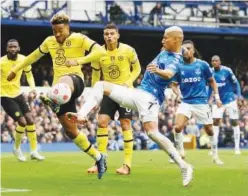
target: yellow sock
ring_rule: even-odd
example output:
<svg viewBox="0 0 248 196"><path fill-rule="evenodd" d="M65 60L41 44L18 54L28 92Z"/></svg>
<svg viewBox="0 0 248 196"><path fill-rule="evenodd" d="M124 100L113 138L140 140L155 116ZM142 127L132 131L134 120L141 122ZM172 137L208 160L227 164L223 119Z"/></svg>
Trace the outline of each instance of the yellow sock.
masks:
<svg viewBox="0 0 248 196"><path fill-rule="evenodd" d="M108 153L107 152L108 138L108 128L98 128L97 133L97 143L99 152L100 152L104 154Z"/></svg>
<svg viewBox="0 0 248 196"><path fill-rule="evenodd" d="M18 124L16 128L15 139L15 149L19 149L22 141L23 136L25 131L25 127L23 127L19 125Z"/></svg>
<svg viewBox="0 0 248 196"><path fill-rule="evenodd" d="M99 152L92 146L88 140L88 139L85 134L81 133L79 133L79 134L73 141L78 147L90 156L96 160L98 160L102 157L101 156L100 152Z"/></svg>
<svg viewBox="0 0 248 196"><path fill-rule="evenodd" d="M128 165L131 169L132 158L133 150L133 135L132 130L125 130L124 132L123 130L124 142L124 164Z"/></svg>
<svg viewBox="0 0 248 196"><path fill-rule="evenodd" d="M35 124L31 125L27 125L26 128L28 138L29 140L31 153L32 152L37 150L37 137L35 129Z"/></svg>

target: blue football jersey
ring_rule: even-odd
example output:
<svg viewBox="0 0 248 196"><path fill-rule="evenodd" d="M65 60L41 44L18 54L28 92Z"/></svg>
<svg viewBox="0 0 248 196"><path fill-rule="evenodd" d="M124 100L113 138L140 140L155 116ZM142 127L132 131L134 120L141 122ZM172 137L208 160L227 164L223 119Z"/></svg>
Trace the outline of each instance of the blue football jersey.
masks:
<svg viewBox="0 0 248 196"><path fill-rule="evenodd" d="M209 78L213 77L212 74L211 69L208 63L202 60L198 59L196 59L193 63L189 64L185 64L179 65L179 71L175 78L174 77L174 82L176 82L179 84L182 96L182 101L186 103L193 104L207 104L208 100L208 92L206 86Z"/></svg>
<svg viewBox="0 0 248 196"><path fill-rule="evenodd" d="M159 76L159 75L146 71L144 75L144 77L139 88L140 88L152 94L156 97L160 104L162 104L165 98L164 92L166 87L170 84L173 79L173 78L166 80ZM150 64L156 64L159 68L163 70L168 69L172 70L175 74L178 72L178 68L179 64L183 63L183 59L181 54L169 52L167 51L161 51L159 54Z"/></svg>
<svg viewBox="0 0 248 196"><path fill-rule="evenodd" d="M213 68L212 67L214 77L218 86L218 90L219 92L220 98L223 104L227 104L235 100L236 100L235 90L239 91L237 93L239 97L240 93L240 87L236 77L230 68L222 65L221 66L220 70L216 70ZM235 87L235 86L238 86L236 90Z"/></svg>

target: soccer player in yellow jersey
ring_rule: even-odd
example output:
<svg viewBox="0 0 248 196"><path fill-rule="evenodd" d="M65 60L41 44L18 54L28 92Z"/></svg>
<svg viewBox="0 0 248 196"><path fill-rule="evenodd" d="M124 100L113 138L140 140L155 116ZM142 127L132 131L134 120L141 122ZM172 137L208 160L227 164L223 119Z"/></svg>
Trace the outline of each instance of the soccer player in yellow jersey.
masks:
<svg viewBox="0 0 248 196"><path fill-rule="evenodd" d="M1 104L6 113L11 117L12 117L17 124L16 128L14 149L13 151L18 160L25 162L26 158L22 152L21 147L20 149L23 136L26 130L30 143L31 159L44 160L44 157L39 154L37 150L37 138L35 130L35 126L33 118L29 107L22 93L21 92L20 81L23 71L25 74L28 82L33 92L34 91L35 85L34 79L31 71L32 67L29 65L23 69L21 69L16 73L16 77L12 82L7 81L7 75L12 68L18 63L22 61L26 56L19 54L20 48L18 41L14 39L10 39L7 43L7 55L1 57L0 65L1 79Z"/></svg>
<svg viewBox="0 0 248 196"><path fill-rule="evenodd" d="M107 50L107 55L100 58L99 62L92 63L92 86L98 81L100 80L100 76L102 71L104 81L107 81L116 84L124 85L128 87L133 87L133 83L135 79L139 76L141 70L139 61L136 53L134 49L128 45L118 42L119 37L120 37L118 29L114 24L110 24L105 26L103 36L104 34L105 45L102 46ZM114 120L114 116L117 110L119 113L119 118L121 126L123 131L124 141L124 162L123 166L115 171L119 174L124 175L130 174L133 150L133 135L131 126L132 112L130 109L121 107L120 105L111 99L107 96L104 96L103 101L101 102L99 115L98 119L97 142L99 151L106 154L108 142L108 126L110 119ZM88 169L88 173L96 173L97 171L96 165Z"/></svg>
<svg viewBox="0 0 248 196"><path fill-rule="evenodd" d="M54 36L47 37L41 45L34 51L30 55L26 57L24 61L12 69L8 76L8 80L12 80L20 69L36 61L44 55L50 53L53 63L54 74L53 85L60 83L66 84L70 87L72 95L70 101L60 106L56 104L50 99L47 97L41 97L41 100L46 104L50 106L57 115L67 135L80 149L88 154L96 161L98 170L98 178L100 179L106 170L105 156L95 149L90 143L86 135L78 130L76 125L67 120L65 117L65 112L76 112L75 100L81 95L84 89L84 85L83 74L81 70L81 65L92 61L96 61L107 52L102 47L92 40L83 34L70 32L69 22L70 20L67 15L59 13L53 16L51 20L51 23ZM90 53L85 57L85 51Z"/></svg>

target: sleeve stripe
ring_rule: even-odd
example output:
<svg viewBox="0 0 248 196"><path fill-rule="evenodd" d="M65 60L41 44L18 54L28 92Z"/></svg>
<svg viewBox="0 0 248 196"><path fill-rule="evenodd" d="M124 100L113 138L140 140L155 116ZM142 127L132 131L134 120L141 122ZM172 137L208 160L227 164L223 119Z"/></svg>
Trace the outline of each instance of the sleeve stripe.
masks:
<svg viewBox="0 0 248 196"><path fill-rule="evenodd" d="M32 69L28 70L30 71L24 71L24 73L28 73L31 72Z"/></svg>
<svg viewBox="0 0 248 196"><path fill-rule="evenodd" d="M40 45L39 47L39 51L43 54L48 54L46 53L41 50Z"/></svg>
<svg viewBox="0 0 248 196"><path fill-rule="evenodd" d="M100 71L102 69L97 69L93 67L91 68L96 71Z"/></svg>
<svg viewBox="0 0 248 196"><path fill-rule="evenodd" d="M96 43L93 43L90 48L89 50L89 54L90 53L94 45L96 45Z"/></svg>

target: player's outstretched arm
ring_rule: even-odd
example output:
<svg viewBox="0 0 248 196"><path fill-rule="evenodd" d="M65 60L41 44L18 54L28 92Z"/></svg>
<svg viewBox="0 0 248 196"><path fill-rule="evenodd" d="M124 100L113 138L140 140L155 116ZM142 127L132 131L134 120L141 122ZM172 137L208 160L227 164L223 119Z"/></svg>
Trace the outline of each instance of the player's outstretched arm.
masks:
<svg viewBox="0 0 248 196"><path fill-rule="evenodd" d="M21 63L14 67L11 71L14 71L12 72L16 73L22 69L32 64L37 61L43 56L44 56L44 53L40 51L40 50L38 47L37 49L27 56L22 62L23 63Z"/></svg>
<svg viewBox="0 0 248 196"><path fill-rule="evenodd" d="M100 58L101 57L105 55L106 54L106 50L98 44L95 44L92 49L90 53L87 55L78 59L77 60L77 64L80 65L88 63L95 61L98 61Z"/></svg>
<svg viewBox="0 0 248 196"><path fill-rule="evenodd" d="M214 93L214 96L216 103L217 106L220 107L222 106L222 102L221 102L218 90L218 87L216 82L214 78L212 77L208 79L210 87L211 87Z"/></svg>
<svg viewBox="0 0 248 196"><path fill-rule="evenodd" d="M35 89L35 85L34 78L32 72L31 67L30 65L30 69L28 71L24 70L25 76L26 74L27 81L32 91L33 90Z"/></svg>
<svg viewBox="0 0 248 196"><path fill-rule="evenodd" d="M16 75L17 72L35 62L41 58L46 53L41 52L40 49L41 48L38 48L29 55L19 64L13 67L8 75L7 80L10 81L14 79Z"/></svg>
<svg viewBox="0 0 248 196"><path fill-rule="evenodd" d="M175 74L175 72L171 69L166 69L162 70L157 67L158 66L154 64L150 64L148 65L146 70L150 72L150 73L154 73L158 75L164 79L167 80L171 79Z"/></svg>

